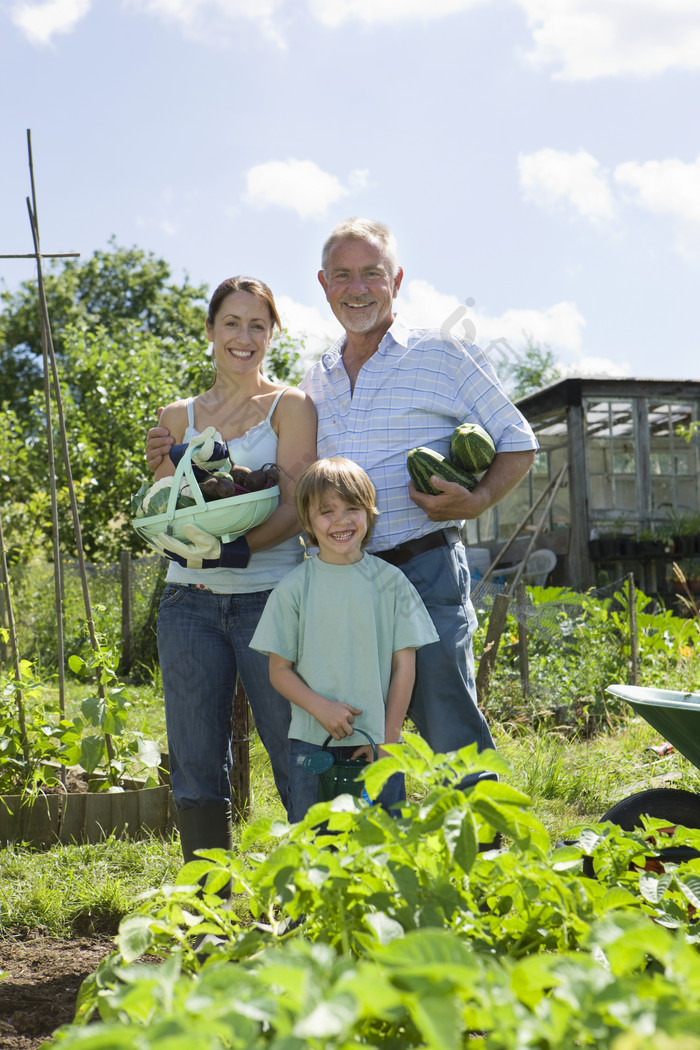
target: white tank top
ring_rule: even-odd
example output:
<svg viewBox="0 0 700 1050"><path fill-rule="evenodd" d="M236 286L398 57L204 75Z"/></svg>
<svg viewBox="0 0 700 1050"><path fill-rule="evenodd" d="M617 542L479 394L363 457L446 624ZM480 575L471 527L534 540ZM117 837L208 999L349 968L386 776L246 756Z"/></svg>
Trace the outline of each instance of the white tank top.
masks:
<svg viewBox="0 0 700 1050"><path fill-rule="evenodd" d="M282 577L303 560L303 548L298 534L273 548L255 553L251 556L247 569L219 568L203 570L186 569L174 561L170 562L167 575L167 582L202 585L218 593L248 593L272 589ZM277 436L272 426L272 417L284 390L276 397L266 418L251 428L242 437L227 442L231 457L235 463L255 469L267 464L276 462L278 441ZM199 433L194 424L193 398L188 398L187 403L188 426L183 437L184 444ZM222 440L217 431L216 440Z"/></svg>

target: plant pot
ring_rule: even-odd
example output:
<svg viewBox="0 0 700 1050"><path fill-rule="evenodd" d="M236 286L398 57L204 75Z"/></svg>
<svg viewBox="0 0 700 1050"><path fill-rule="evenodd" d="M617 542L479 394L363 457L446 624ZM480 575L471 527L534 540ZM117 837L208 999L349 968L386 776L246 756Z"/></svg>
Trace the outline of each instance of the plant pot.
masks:
<svg viewBox="0 0 700 1050"><path fill-rule="evenodd" d="M693 555L695 548L695 537L691 535L683 534L674 537L674 554L678 557L689 557Z"/></svg>

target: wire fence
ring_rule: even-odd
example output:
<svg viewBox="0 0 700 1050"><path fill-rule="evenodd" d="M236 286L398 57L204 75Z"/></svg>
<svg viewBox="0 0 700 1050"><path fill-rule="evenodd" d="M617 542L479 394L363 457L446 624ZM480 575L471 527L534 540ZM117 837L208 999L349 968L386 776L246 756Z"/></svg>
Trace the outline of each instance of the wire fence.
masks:
<svg viewBox="0 0 700 1050"><path fill-rule="evenodd" d="M102 647L111 650L120 673L137 677L150 677L157 662L156 628L157 608L165 577L165 562L157 555L134 558L126 552L119 561L99 565L87 563L86 571L95 627ZM39 671L49 673L57 669L58 662L54 564L46 562L35 562L28 565L15 564L8 567L9 583L21 659L29 660ZM78 560L64 558L61 563L65 656L88 654L90 647ZM0 626L7 626L7 584L4 580L0 592ZM0 640L0 661L3 666L10 660L9 645Z"/></svg>

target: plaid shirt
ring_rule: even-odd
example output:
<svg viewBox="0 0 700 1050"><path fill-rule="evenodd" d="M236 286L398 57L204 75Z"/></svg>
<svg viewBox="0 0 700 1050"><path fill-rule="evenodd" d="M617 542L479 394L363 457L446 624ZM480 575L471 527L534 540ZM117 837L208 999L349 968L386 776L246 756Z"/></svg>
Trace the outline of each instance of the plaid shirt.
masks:
<svg viewBox="0 0 700 1050"><path fill-rule="evenodd" d="M381 551L449 525L461 526L462 522L433 523L408 497L407 452L416 446L426 446L448 456L453 428L464 422L478 422L491 436L498 452L535 449L538 444L528 423L507 397L484 353L475 345L467 345L448 332L437 329L410 329L397 317L375 353L361 368L353 392L341 358L346 336L341 337L308 372L300 386L314 401L318 415L318 457L342 455L358 463L369 475L377 491L380 514L368 551Z"/></svg>

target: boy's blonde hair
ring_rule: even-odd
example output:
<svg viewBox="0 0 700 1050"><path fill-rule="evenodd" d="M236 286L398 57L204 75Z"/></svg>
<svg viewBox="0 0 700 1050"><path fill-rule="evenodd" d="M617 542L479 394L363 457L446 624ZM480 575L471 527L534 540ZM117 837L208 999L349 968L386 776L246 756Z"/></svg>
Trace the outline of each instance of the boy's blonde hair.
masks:
<svg viewBox="0 0 700 1050"><path fill-rule="evenodd" d="M345 502L361 507L367 514L367 532L360 546L365 547L369 541L379 513L376 503L376 490L366 472L354 462L340 455L316 461L303 472L296 485L295 496L297 514L311 544L318 545L317 539L313 532L310 520L310 512L312 504L320 501L329 490L336 492Z"/></svg>

